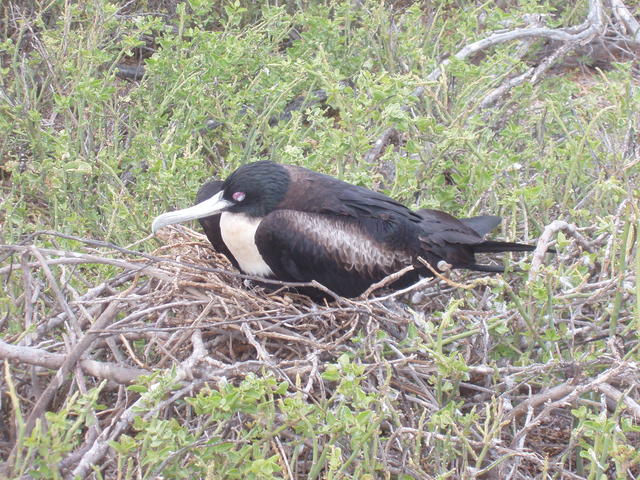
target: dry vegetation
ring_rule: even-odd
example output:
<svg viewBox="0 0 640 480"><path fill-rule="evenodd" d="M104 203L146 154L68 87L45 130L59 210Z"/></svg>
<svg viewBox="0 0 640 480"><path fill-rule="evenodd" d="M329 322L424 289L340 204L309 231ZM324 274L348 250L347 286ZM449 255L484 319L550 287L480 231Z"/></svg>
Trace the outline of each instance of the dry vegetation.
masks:
<svg viewBox="0 0 640 480"><path fill-rule="evenodd" d="M3 199L0 275L4 289L0 325L0 358L4 359L0 390L0 473L10 478L387 478L576 479L637 478L640 474L640 328L638 166L637 20L623 2L592 0L573 10L556 9L552 23L535 3L518 9L503 1L505 29L496 31L456 10L397 1L384 10L364 1L340 24L355 40L369 11L378 32L370 38L377 73L395 68L398 76L360 77L349 85L329 67L347 40L311 36L336 26L308 5L292 7L298 17L279 16L272 25L260 9L235 13L231 5L207 7L207 22L198 17L199 1L181 16L173 3L124 6L111 15L123 25L105 30L123 57L105 67L104 59L87 61L116 88L101 98L103 84L82 84L83 75L63 77L52 57L68 46L46 41L61 25L36 21L37 6L11 2L4 10L4 37L20 45L2 57L6 75L0 94L6 139L1 140ZM392 294L380 284L360 298L316 303L275 283L270 289L237 272L197 232L181 227L167 229L159 243L146 235L151 217L169 203L188 198L211 167L219 174L244 160L279 157L382 188L415 205L451 208L457 198L474 209L500 210L507 219L502 236L539 242L533 257L512 260L507 274L487 277L455 272ZM274 52L284 55L309 37L326 51L316 64L300 66L301 77L317 67L323 94L294 76L282 78L264 104L251 88L230 94L210 92L222 110L181 87L191 79L189 62L200 54L213 64L220 52L194 48L199 32L223 32L230 40L222 64L248 84L243 65L256 43L248 34L266 31ZM150 26L136 52L125 45L126 21L143 13L171 22L163 37ZM410 51L412 7L431 43L443 42L447 51ZM65 2L50 3L64 25L100 30ZM332 154L360 145L360 149L327 166ZM443 31L454 37L456 25L468 41L447 44ZM413 196L412 188L432 180L432 193ZM172 120L163 121L162 95L166 95ZM64 90L79 104L56 104ZM23 104L40 118L18 115ZM223 123L208 117L223 110L227 116ZM191 26L190 38L171 36ZM156 56L143 72L134 66ZM263 68L264 55L246 71ZM65 154L66 165L46 163ZM364 52L361 69L372 63ZM275 53L269 68L279 70ZM185 77L170 77L181 67Z"/></svg>

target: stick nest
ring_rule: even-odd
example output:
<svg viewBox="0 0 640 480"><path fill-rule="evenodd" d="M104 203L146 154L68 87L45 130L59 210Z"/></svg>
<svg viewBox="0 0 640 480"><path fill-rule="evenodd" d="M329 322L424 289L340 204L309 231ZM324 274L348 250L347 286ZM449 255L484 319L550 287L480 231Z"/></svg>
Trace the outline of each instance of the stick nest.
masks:
<svg viewBox="0 0 640 480"><path fill-rule="evenodd" d="M607 235L589 238L592 232L555 221L542 236L525 286L515 273L508 284L499 276L485 277L455 272L448 278L427 279L403 292L372 291L367 298L342 299L319 304L285 289L267 289L233 270L226 258L214 252L204 236L183 227L164 229L163 245L150 256L79 238L83 251L59 250L28 245L2 246L6 255L0 269L24 324L18 332L6 319L1 326L0 356L10 360L6 385L17 385L13 404L3 406L4 425L11 425L18 396L28 430L35 428L46 410L57 411L71 393L104 383L100 395L109 410L94 414L99 418L94 434L59 464L69 475L89 475L93 464L112 472L115 451L108 447L124 433L135 435L132 426L136 416L180 417L183 424L195 424L196 415L181 399L227 384L237 385L250 376L271 376L287 385L284 396L297 396L313 406L350 403L338 390L340 382L322 375L330 364L336 366L346 357L362 367L362 391L378 394L385 413L380 425L376 460L389 472L428 479L443 446L477 460L474 468L453 456L446 462L461 475L499 470L499 478L515 467L519 478L534 478L543 471L554 471L567 478L579 478L568 453L575 452L571 408L600 399L604 409L617 408L634 423L640 419L639 368L625 356L635 346L617 333L629 330L633 314L625 307L636 279L631 269L617 270ZM318 447L282 423L282 435L266 447L292 479L309 474ZM546 272L541 258L559 230L572 239L569 245L552 260L568 271L579 271L589 252L601 251L602 262L582 268L585 280L569 286ZM515 292L553 281L555 325L566 337L547 340L530 296L525 305ZM125 394L124 387L162 369L174 371L175 390L153 405L142 403L145 395ZM454 401L458 415L474 413L477 419L468 438L445 428L434 430L428 419ZM502 330L520 338L511 354L497 355ZM15 432L6 427L2 456L16 462ZM96 286L86 280L99 268L108 268L112 275ZM606 355L589 355L589 342L607 342ZM225 439L238 443L241 429L228 427ZM541 354L544 343L556 342L555 354ZM520 362L519 350L544 361ZM353 455L346 436L342 443L344 460ZM337 440L326 436L316 439L323 448ZM251 421L251 414L237 414L235 422ZM617 305L616 325L612 325L610 305ZM48 387L42 391L43 372L48 373ZM494 422L491 435L484 430L486 422ZM628 472L637 472L637 464L629 463ZM159 388L152 380L147 391ZM182 461L171 455L165 462Z"/></svg>

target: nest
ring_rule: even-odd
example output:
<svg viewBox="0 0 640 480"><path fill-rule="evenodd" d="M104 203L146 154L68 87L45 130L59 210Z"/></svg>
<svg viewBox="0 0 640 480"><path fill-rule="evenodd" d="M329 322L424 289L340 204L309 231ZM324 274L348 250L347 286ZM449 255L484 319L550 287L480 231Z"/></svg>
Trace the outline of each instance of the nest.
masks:
<svg viewBox="0 0 640 480"><path fill-rule="evenodd" d="M21 285L22 291L14 296L24 318L22 331L11 333L4 321L0 356L11 360L13 384L18 383L28 432L35 428L46 410L60 409L72 391L100 385L101 401L112 408L96 414L100 427L58 465L70 475L89 476L93 464L109 473L116 452L108 447L124 433L133 435L132 424L137 417L180 417L182 424L195 424L196 415L181 399L242 382L250 377L272 377L284 386L283 397L293 396L310 405L349 404L352 400L341 389L340 371L345 361L359 365L358 385L365 394L377 394L383 407L375 458L383 471L428 479L436 467L431 460L443 446L476 457L476 468L452 456L446 463L461 475L518 470L518 478L532 478L546 470L577 479L566 453L576 448L570 411L590 393L601 395L606 404L623 405L629 418L640 419L637 364L624 359L630 343L611 334L605 357L568 361L560 354L555 361L521 364L517 361L497 363L491 359L495 330L508 327L524 331L520 346L524 350L541 339L522 305L513 309L505 308L521 284L507 284L500 276L471 278L469 272L424 280L401 292L384 291L385 281L357 299L338 298L319 304L276 281L270 288L234 271L225 258L213 251L204 236L183 227L165 229L164 246L149 255L90 240L78 239L83 251L67 251L28 245L3 246L8 254L0 271L7 285ZM597 339L609 329L611 323L584 320L585 316L599 316L599 306L616 300L620 283L636 281L630 270L608 279L595 270L589 280L559 296L557 314L580 311L580 315L562 320L570 329L570 343ZM305 477L314 467L314 446L282 418L276 442L267 447L290 478ZM429 432L424 425L451 401L458 403L457 412L478 417L469 439L455 433ZM574 228L556 224L542 236L542 252L548 248L553 230L566 230L575 240L559 260L565 264L584 262L583 248L607 250L606 236L588 239ZM257 420L247 413L237 413L222 434L225 440L241 442L241 425ZM162 387L151 375L159 371L171 372L172 387L151 405L147 396ZM101 264L112 270L112 276L96 286L87 280ZM339 443L344 461L361 460L344 434ZM15 441L3 445L8 472L19 457ZM34 369L53 372L44 391L32 381ZM189 462L188 448L157 466L157 475L170 462ZM124 386L142 382L146 387L140 395L124 395ZM622 308L617 316L620 327L630 323L631 313ZM481 426L489 420L497 426L493 436L483 435ZM541 274L541 254L535 253L531 275ZM327 436L315 440L328 449L337 439ZM5 403L2 414L9 426L11 414ZM330 365L338 376L326 375ZM4 438L16 438L8 429ZM501 299L491 291L500 290Z"/></svg>

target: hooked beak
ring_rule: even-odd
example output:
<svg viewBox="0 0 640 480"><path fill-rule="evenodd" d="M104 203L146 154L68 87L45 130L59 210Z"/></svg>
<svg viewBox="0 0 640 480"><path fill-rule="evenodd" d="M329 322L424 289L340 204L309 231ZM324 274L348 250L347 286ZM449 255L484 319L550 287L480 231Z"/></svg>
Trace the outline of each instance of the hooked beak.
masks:
<svg viewBox="0 0 640 480"><path fill-rule="evenodd" d="M161 228L168 225L201 218L209 216L217 213L232 205L233 203L222 198L224 191L220 191L215 195L204 201L192 207L162 214L154 219L152 226L152 231L154 234Z"/></svg>

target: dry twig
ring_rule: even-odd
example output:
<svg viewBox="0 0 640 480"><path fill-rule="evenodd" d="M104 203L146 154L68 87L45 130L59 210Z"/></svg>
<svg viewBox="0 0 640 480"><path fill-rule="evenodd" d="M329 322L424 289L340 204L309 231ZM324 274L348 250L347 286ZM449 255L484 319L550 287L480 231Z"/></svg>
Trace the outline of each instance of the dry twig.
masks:
<svg viewBox="0 0 640 480"><path fill-rule="evenodd" d="M397 396L398 408L407 413L393 430L380 458L391 471L420 473L420 465L409 463L405 453L416 446L412 432L420 431L411 411L438 412L441 408L431 380L437 371L433 334L425 330L426 320L433 322L432 314L443 310L450 296L475 295L481 285L514 289L499 278L478 277L465 283L454 282L434 269L435 278L427 278L406 289L374 297L374 291L392 283L398 276L387 277L360 299L336 298L332 305L317 305L304 296L243 286L244 276L228 271L227 262L187 229L177 229L170 232L169 244L155 262L141 264L134 256L109 247L111 254L103 255L91 245L92 254L24 246L0 247L6 252L21 255L19 268L1 268L8 280L19 274L31 293L18 301L28 313L23 320L37 326L36 342L27 347L27 335L6 336L0 346L0 358L9 359L20 376L19 364L60 370L50 380L40 403L31 408L30 419L39 418L53 390L78 366L75 380L81 390L95 378L128 384L164 357L165 366L176 367L178 389L159 402L153 400L157 386L152 385L142 397L123 400L113 414L96 416L101 426L62 462L72 475L84 476L109 455L108 444L128 429L137 415L149 416L174 409L177 401L208 384L238 380L250 374L271 373L287 382L291 391L302 393L308 401L331 397L335 387L322 378L322 366L355 347L348 340L362 331L358 344L367 351L364 388ZM466 353L471 378L459 383L459 388L474 392L468 399L471 404L500 395L504 402L517 404L502 414L505 423L531 417L510 447L475 439L458 439L462 447L489 451L493 459L504 456L521 459L503 465L513 467L523 461L543 467L543 459L532 453L530 434L555 412L546 408L552 404L556 410L577 400L573 393L597 390L616 402L626 402L628 415L637 415L637 391L628 388L632 371L607 370L608 375L598 383L558 381L555 385L523 398L517 392L535 379L563 376L567 366L550 363L524 367L481 364L494 339L494 322L509 324L515 315L488 310L485 298L476 309L457 312L462 323L451 328L439 348L457 348ZM123 272L83 292L59 287L59 295L45 301L40 284L65 285L65 281L57 276L61 258L88 264L118 266ZM616 282L593 279L568 289L557 301L569 301L573 298L599 299L615 296ZM56 329L65 335L71 316L77 317L78 344L67 352L63 343L45 339ZM410 324L430 349L408 351L401 343ZM424 296L428 303L407 308L402 296L427 287L434 292ZM145 351L132 348L131 339L146 339ZM604 239L593 241L578 237L584 246L602 246ZM388 330L384 354L378 335L380 329ZM547 229L546 249L557 224ZM483 356L473 352L478 343L483 344ZM37 262L28 261L35 251L41 255ZM549 467L559 472L563 468L560 462ZM85 318L101 315L93 325ZM119 321L109 320L117 309ZM446 293L436 284L447 283ZM285 471L287 457L280 454ZM212 262L224 268L211 268Z"/></svg>

